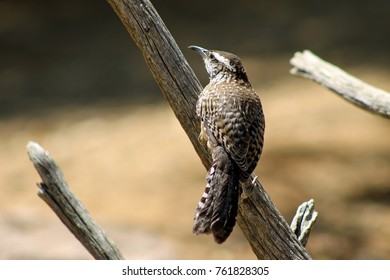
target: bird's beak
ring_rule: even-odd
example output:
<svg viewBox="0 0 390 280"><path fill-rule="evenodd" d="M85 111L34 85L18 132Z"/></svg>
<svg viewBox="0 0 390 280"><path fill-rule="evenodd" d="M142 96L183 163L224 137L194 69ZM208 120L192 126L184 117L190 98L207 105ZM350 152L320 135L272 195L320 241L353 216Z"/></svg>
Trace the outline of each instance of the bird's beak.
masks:
<svg viewBox="0 0 390 280"><path fill-rule="evenodd" d="M209 52L208 50L201 47L192 45L193 46L189 46L189 48L195 51L199 54L204 58L206 58L207 57Z"/></svg>

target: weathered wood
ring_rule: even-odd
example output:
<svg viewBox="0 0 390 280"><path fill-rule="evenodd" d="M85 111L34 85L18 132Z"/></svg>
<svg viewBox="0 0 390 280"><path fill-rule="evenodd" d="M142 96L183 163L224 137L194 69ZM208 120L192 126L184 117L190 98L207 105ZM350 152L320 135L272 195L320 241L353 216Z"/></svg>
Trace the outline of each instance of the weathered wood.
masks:
<svg viewBox="0 0 390 280"><path fill-rule="evenodd" d="M93 220L84 206L70 190L59 167L46 151L38 144L30 141L27 146L28 154L43 182L38 184L39 190L38 194L49 206L56 214L66 226L90 253L96 259L113 260L124 259L114 243L107 237L105 233Z"/></svg>
<svg viewBox="0 0 390 280"><path fill-rule="evenodd" d="M199 122L195 118L195 106L198 95L202 89L201 85L157 12L148 0L107 0L123 23L136 44L141 51L148 66L161 90L188 136L205 167L209 167L211 163L211 157L206 148L199 143L197 138L200 127ZM249 242L254 252L259 259L310 259L309 255L278 211L258 180L255 180L254 189L250 197L242 201L239 206L238 223Z"/></svg>
<svg viewBox="0 0 390 280"><path fill-rule="evenodd" d="M314 81L329 89L349 102L359 107L384 117L390 118L390 93L368 84L352 76L341 69L321 59L310 51L306 50L305 51L295 53L294 57L290 60L291 65L295 67L290 70L291 74L304 77Z"/></svg>
<svg viewBox="0 0 390 280"><path fill-rule="evenodd" d="M318 212L314 208L314 200L312 199L303 203L299 206L293 219L291 224L291 228L298 238L302 245L306 246L310 233L316 221L318 216Z"/></svg>
<svg viewBox="0 0 390 280"><path fill-rule="evenodd" d="M107 0L121 20L136 44L141 51L149 69L180 123L189 135L189 138L205 166L210 166L211 162L211 157L208 152L206 147L199 145L197 138L200 126L199 120L196 119L195 108L198 93L203 89L201 85L179 49L175 41L162 21L157 12L149 1L125 1Z"/></svg>

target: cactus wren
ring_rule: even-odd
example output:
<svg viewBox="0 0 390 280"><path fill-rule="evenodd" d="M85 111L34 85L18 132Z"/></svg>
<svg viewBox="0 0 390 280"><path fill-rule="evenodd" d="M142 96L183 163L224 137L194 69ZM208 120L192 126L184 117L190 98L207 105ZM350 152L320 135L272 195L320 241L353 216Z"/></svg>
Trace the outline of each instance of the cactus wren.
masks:
<svg viewBox="0 0 390 280"><path fill-rule="evenodd" d="M235 224L241 188L247 185L251 174L255 168L262 152L265 125L261 102L251 85L248 79L245 69L236 55L226 52L206 49L196 46L189 47L202 56L210 79L209 83L200 94L196 107L196 112L201 121L201 131L198 140L207 145L212 154L213 163L207 174L207 183L206 188L195 212L193 231L196 234L213 233L215 241L220 244L226 240L232 231Z"/></svg>

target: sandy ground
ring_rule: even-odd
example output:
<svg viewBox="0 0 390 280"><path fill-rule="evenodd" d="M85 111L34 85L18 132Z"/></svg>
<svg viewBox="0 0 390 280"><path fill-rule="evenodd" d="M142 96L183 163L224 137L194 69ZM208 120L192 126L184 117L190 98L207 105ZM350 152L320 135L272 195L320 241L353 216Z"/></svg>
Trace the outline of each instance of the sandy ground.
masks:
<svg viewBox="0 0 390 280"><path fill-rule="evenodd" d="M107 232L128 259L256 259L238 227L224 245L216 245L210 236L195 236L191 233L193 212L205 186L205 171L181 127L166 104L140 107L127 104L110 107L76 108L53 112L41 117L17 117L0 120L0 191L0 259L90 259L91 257L44 203L36 195L39 178L27 156L25 146L29 140L37 141L47 149L60 165L69 184L96 220ZM365 112L345 102L314 83L292 76L258 89L263 101L267 124L265 150L256 172L282 214L290 222L299 203L311 198L315 200L319 218L310 238L307 247L313 258L322 259L390 259L390 121ZM382 70L354 69L352 73L389 91L389 74Z"/></svg>

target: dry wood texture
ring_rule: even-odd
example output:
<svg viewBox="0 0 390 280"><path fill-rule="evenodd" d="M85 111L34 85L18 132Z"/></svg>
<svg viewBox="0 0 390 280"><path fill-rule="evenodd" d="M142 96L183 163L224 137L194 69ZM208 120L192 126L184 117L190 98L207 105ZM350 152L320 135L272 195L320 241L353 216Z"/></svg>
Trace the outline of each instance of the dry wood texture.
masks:
<svg viewBox="0 0 390 280"><path fill-rule="evenodd" d="M390 118L390 93L384 91L366 83L350 75L341 69L323 60L311 52L307 50L305 51L296 53L290 62L294 67L290 71L292 74L304 77L312 80L320 84L329 89L349 102L359 107L384 117Z"/></svg>
<svg viewBox="0 0 390 280"><path fill-rule="evenodd" d="M39 190L38 194L50 207L73 234L91 254L96 259L113 260L124 259L114 243L107 237L105 233L93 220L84 206L70 190L59 167L46 151L39 145L33 142L29 142L27 146L28 154L34 166L38 172L43 182L38 184Z"/></svg>

